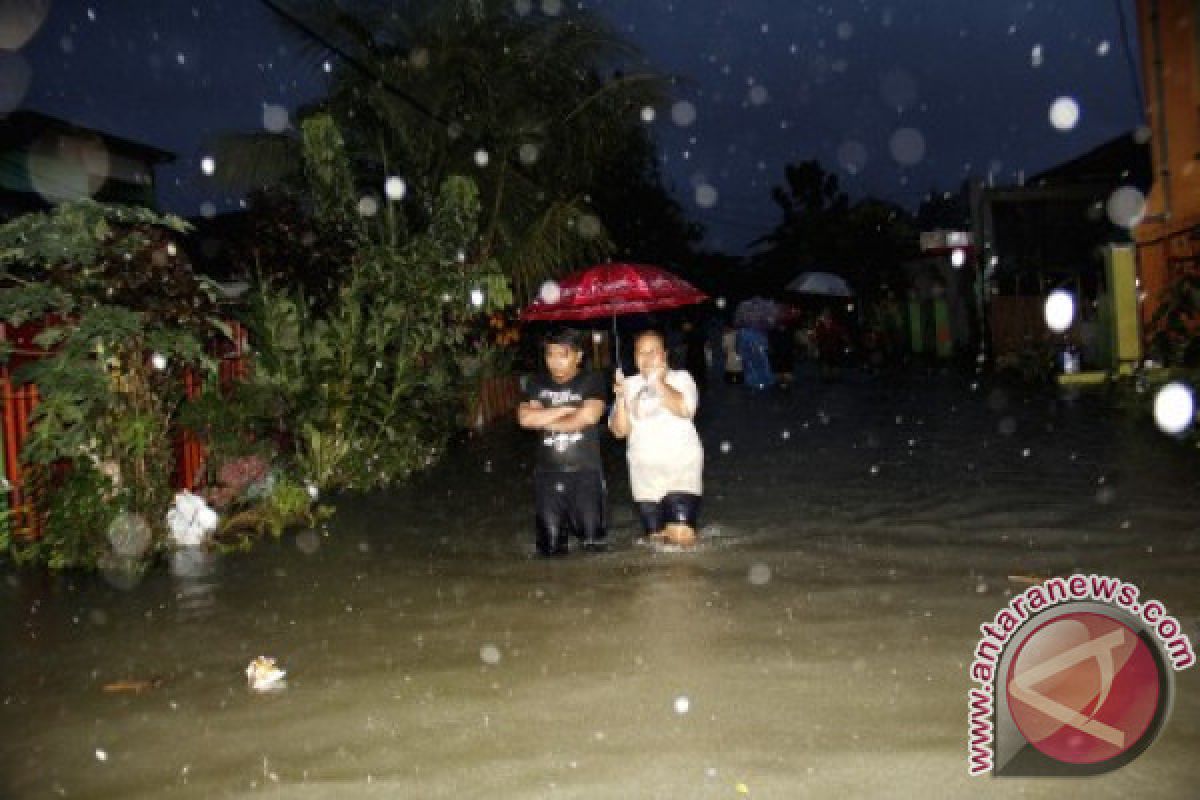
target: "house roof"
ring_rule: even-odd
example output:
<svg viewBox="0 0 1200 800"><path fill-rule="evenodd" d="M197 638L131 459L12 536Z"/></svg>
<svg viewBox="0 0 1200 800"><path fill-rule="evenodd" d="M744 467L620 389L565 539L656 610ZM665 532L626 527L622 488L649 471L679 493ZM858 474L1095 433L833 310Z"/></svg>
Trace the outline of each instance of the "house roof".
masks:
<svg viewBox="0 0 1200 800"><path fill-rule="evenodd" d="M48 131L96 136L102 139L110 152L119 152L152 163L169 163L176 159L176 154L156 147L77 124L33 110L18 110L0 116L0 149L11 149L29 144Z"/></svg>
<svg viewBox="0 0 1200 800"><path fill-rule="evenodd" d="M1152 165L1149 143L1138 143L1133 133L1127 133L1108 141L1070 160L1054 166L1034 175L1026 182L1027 186L1058 187L1085 184L1132 185L1144 191L1148 189L1152 181Z"/></svg>

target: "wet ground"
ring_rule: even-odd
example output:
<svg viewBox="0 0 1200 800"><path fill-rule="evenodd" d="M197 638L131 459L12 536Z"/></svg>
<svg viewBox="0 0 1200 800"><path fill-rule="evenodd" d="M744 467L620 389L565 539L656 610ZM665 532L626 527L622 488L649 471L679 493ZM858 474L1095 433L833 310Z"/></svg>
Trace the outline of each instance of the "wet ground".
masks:
<svg viewBox="0 0 1200 800"><path fill-rule="evenodd" d="M1056 780L968 778L966 764L966 675L981 624L1024 587L1008 576L1098 572L1134 582L1181 619L1196 642L1200 612L1200 457L1149 425L1114 414L1102 394L1067 398L980 385L955 375L913 375L890 381L855 375L827 386L806 375L792 391L763 394L718 385L706 394L700 424L708 456L703 545L694 553L664 553L632 544L634 524L619 446L609 449L614 551L550 562L532 559L530 441L507 426L458 445L435 471L402 491L343 503L326 536L297 535L221 561L182 559L129 590L101 580L0 575L0 798L423 797L701 798L1048 797L1086 791L1090 797L1195 798L1200 746L1200 668L1178 673L1173 713L1160 739L1132 765L1075 787ZM258 654L275 656L289 672L286 690L262 695L247 691L243 668ZM117 680L149 681L141 693L103 691Z"/></svg>

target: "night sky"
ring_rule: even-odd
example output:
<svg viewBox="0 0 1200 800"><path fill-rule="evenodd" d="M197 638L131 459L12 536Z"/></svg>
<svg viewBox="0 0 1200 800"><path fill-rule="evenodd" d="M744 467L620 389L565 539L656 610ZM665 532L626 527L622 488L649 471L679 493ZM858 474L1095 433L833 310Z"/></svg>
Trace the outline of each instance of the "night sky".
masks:
<svg viewBox="0 0 1200 800"><path fill-rule="evenodd" d="M599 13L642 48L651 67L681 77L674 105L660 110L655 121L666 173L685 210L709 229L708 246L738 253L779 219L768 190L781 181L784 164L814 157L836 173L854 198L869 194L914 207L929 190L951 190L970 174L1009 184L1128 131L1142 122L1129 57L1137 59L1133 0L906 0L813 3L792 0L586 0L582 6ZM31 79L23 106L174 151L180 160L159 173L163 207L187 215L236 208L239 201L203 175L199 165L213 136L221 131L258 129L323 91L322 58L299 54L297 37L256 0L136 0L81 2L40 0L51 8L45 22L21 51ZM1063 130L1051 124L1050 109L1061 96L1076 101L1079 121ZM529 13L556 13L560 0L514 0L514 7ZM0 18L0 30L11 38L19 22ZM11 58L0 62L0 80L15 69ZM1118 8L1124 8L1129 40L1122 38Z"/></svg>

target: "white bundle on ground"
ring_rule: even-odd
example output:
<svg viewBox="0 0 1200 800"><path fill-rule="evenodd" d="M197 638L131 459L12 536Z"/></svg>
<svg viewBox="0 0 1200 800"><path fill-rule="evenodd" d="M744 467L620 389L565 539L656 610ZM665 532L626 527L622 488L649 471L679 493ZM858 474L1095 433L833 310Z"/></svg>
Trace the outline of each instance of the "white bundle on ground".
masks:
<svg viewBox="0 0 1200 800"><path fill-rule="evenodd" d="M204 544L217 526L219 518L217 513L209 507L203 498L185 490L175 495L175 505L167 512L167 523L173 545L184 547L196 547Z"/></svg>

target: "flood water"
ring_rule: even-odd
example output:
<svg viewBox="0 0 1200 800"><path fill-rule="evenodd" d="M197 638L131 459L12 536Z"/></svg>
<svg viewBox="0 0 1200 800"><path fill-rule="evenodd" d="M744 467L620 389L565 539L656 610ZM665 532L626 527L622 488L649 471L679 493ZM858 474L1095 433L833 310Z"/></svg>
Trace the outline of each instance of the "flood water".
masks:
<svg viewBox="0 0 1200 800"><path fill-rule="evenodd" d="M1008 576L1094 572L1122 577L1164 603L1196 643L1200 610L1200 457L1154 428L1113 414L1102 394L1066 398L972 384L961 377L914 375L891 382L857 376L826 386L807 376L788 394L715 386L704 397L700 424L707 454L703 544L693 553L662 552L633 544L634 522L619 444L608 451L614 551L551 561L532 559L531 441L509 425L457 445L434 471L400 491L341 502L326 534L295 536L220 560L182 559L127 589L96 578L47 579L11 572L0 575L0 796L7 798L419 797L423 798L1046 797L1086 791L1089 797L1195 798L1200 737L1200 668L1177 673L1173 715L1158 741L1133 764L1075 787L1058 780L968 778L965 694L978 628L1024 587ZM243 669L255 655L274 656L288 672L286 690L263 695L248 691ZM118 679L150 681L141 693L103 691Z"/></svg>

